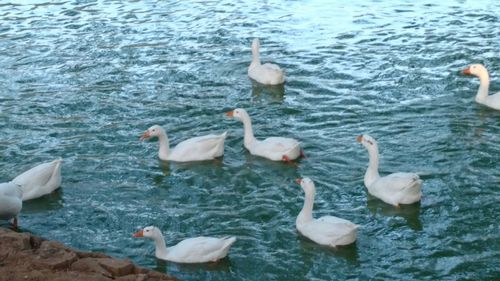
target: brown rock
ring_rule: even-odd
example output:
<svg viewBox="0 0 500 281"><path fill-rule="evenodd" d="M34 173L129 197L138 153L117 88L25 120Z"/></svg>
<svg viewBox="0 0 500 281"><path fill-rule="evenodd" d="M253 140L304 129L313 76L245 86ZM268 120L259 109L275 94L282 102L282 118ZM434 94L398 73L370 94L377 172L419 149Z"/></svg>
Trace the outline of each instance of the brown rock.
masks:
<svg viewBox="0 0 500 281"><path fill-rule="evenodd" d="M126 275L131 274L134 272L134 268L133 264L129 261L125 260L122 260L107 258L103 259L99 259L99 264L104 268L110 272L114 277L118 277Z"/></svg>
<svg viewBox="0 0 500 281"><path fill-rule="evenodd" d="M49 273L49 271L30 271L26 268L22 266L17 266L19 267L11 268L10 270L2 271L2 275L0 276L0 280L10 281L19 280L38 281L47 280L47 277L46 277Z"/></svg>
<svg viewBox="0 0 500 281"><path fill-rule="evenodd" d="M148 281L147 276L146 274L142 274L134 275L136 274L132 274L124 276L123 276L116 279L118 281Z"/></svg>
<svg viewBox="0 0 500 281"><path fill-rule="evenodd" d="M31 248L36 250L37 249L41 246L42 242L46 240L40 237L30 235L30 240Z"/></svg>
<svg viewBox="0 0 500 281"><path fill-rule="evenodd" d="M164 274L158 272L150 271L149 272L142 274L132 274L120 277L115 280L119 281L167 281L178 280L167 276Z"/></svg>
<svg viewBox="0 0 500 281"><path fill-rule="evenodd" d="M67 269L71 264L77 260L77 256L75 252L68 249L61 244L57 242L53 241L43 241L38 251L39 259L39 263L43 266L47 267L51 269Z"/></svg>
<svg viewBox="0 0 500 281"><path fill-rule="evenodd" d="M90 258L83 258L78 260L71 265L70 269L75 271L86 272L95 272L107 277L112 277L112 274L105 269L99 264L98 259L93 258L89 257Z"/></svg>
<svg viewBox="0 0 500 281"><path fill-rule="evenodd" d="M107 258L110 257L106 255L101 253L93 252L77 252L78 258Z"/></svg>
<svg viewBox="0 0 500 281"><path fill-rule="evenodd" d="M69 271L67 272L59 272L56 274L53 273L45 279L43 280L58 281L74 281L78 280L99 281L108 281L112 280L108 278L101 275L97 273L79 272L73 272Z"/></svg>
<svg viewBox="0 0 500 281"><path fill-rule="evenodd" d="M148 271L147 274L147 281L170 281L172 277L170 277L166 275L156 271ZM175 280L177 280L176 278Z"/></svg>
<svg viewBox="0 0 500 281"><path fill-rule="evenodd" d="M72 281L76 280L101 281L110 281L114 280L127 281L175 281L179 280L162 273L134 266L130 261L115 259L100 253L87 253L76 251L57 242L48 240L26 233L18 233L8 229L0 228L0 281Z"/></svg>
<svg viewBox="0 0 500 281"><path fill-rule="evenodd" d="M30 234L28 233L17 233L12 231L10 232L4 232L0 233L2 239L0 239L0 247L4 248L2 247L8 246L11 250L15 251L19 251L31 249L30 238Z"/></svg>

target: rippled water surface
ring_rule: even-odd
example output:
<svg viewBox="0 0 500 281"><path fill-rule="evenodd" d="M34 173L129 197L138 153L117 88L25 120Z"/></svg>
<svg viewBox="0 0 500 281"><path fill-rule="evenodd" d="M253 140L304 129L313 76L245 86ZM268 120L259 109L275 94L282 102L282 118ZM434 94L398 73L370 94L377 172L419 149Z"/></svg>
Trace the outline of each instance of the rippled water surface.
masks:
<svg viewBox="0 0 500 281"><path fill-rule="evenodd" d="M48 196L25 203L19 220L23 229L86 251L101 251L188 280L350 280L354 279L395 280L491 280L500 278L500 194L500 113L473 102L479 79L460 75L460 70L473 61L485 64L492 78L491 91L500 91L500 1L339 1L30 1L2 1L0 6L0 181L7 181L31 166L60 156L64 158L62 189ZM381 153L381 173L410 170L422 174L424 196L421 203L396 209L368 196L362 182L368 159L367 151L354 140L360 133L369 133L378 140ZM228 258L216 264L187 266L157 261L151 241L131 238L131 234L148 224L160 227L170 245L190 236L238 236ZM303 204L303 194L294 179L301 176L310 176L317 184L315 215L337 215L361 225L356 244L331 251L298 236L293 223ZM190 164L161 163L157 158L157 141L139 142L140 133L155 123L165 127L173 144L192 136L228 131L224 157L220 160ZM226 118L225 112L236 107L246 108L252 117L257 137L284 135L301 139L307 157L295 167L250 156L243 147L242 124ZM254 86L246 75L250 59L250 42L255 37L260 37L262 61L278 63L286 70L288 79L283 89Z"/></svg>

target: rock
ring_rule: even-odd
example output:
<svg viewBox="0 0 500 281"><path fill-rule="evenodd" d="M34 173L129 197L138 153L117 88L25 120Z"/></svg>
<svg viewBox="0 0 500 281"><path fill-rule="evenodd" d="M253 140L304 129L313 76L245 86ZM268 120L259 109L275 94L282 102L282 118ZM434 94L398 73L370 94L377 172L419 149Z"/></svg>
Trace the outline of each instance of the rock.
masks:
<svg viewBox="0 0 500 281"><path fill-rule="evenodd" d="M30 240L30 234L18 234L14 232L10 231L4 231L0 229L0 244L0 266L2 266L7 258L11 256L15 256L18 252L31 249Z"/></svg>
<svg viewBox="0 0 500 281"><path fill-rule="evenodd" d="M147 281L168 281L171 279L167 279L171 277L169 277L164 274L163 274L159 272L153 271L149 271L145 274L147 274Z"/></svg>
<svg viewBox="0 0 500 281"><path fill-rule="evenodd" d="M110 272L114 277L118 277L130 274L134 272L134 268L133 264L129 261L125 260L122 260L107 258L105 259L99 259L99 264L104 268Z"/></svg>
<svg viewBox="0 0 500 281"><path fill-rule="evenodd" d="M79 272L74 272L68 271L70 272L63 272L56 275L57 274L51 274L52 276L51 277L41 280L62 281L73 281L78 280L99 281L110 281L111 279L105 277L97 273Z"/></svg>
<svg viewBox="0 0 500 281"><path fill-rule="evenodd" d="M0 281L12 281L16 280L27 281L72 281L77 280L100 281L109 281L113 280L126 281L177 281L179 280L162 273L138 267L127 260L115 259L100 253L88 253L76 251L57 242L48 240L26 233L18 233L8 229L0 228Z"/></svg>
<svg viewBox="0 0 500 281"><path fill-rule="evenodd" d="M131 274L129 275L123 276L116 279L118 281L147 281L148 279L146 274L139 274L137 275Z"/></svg>
<svg viewBox="0 0 500 281"><path fill-rule="evenodd" d="M129 261L119 260L106 257L104 258L86 258L80 259L72 264L71 267L72 270L84 272L94 272L99 273L104 276L111 277L118 277L126 275L132 274L134 270L134 265Z"/></svg>
<svg viewBox="0 0 500 281"><path fill-rule="evenodd" d="M19 251L31 249L30 238L30 234L26 233L16 233L12 231L8 232L2 231L0 234L2 238L0 241L0 247L4 248L4 245L8 246L12 251Z"/></svg>
<svg viewBox="0 0 500 281"><path fill-rule="evenodd" d="M107 277L112 277L112 274L105 269L101 266L96 258L92 258L91 257L87 258L83 258L78 260L71 265L71 270L83 272L95 272Z"/></svg>
<svg viewBox="0 0 500 281"><path fill-rule="evenodd" d="M78 258L108 258L108 256L104 254L95 252L77 252Z"/></svg>
<svg viewBox="0 0 500 281"><path fill-rule="evenodd" d="M169 281L173 279L170 279L165 275L158 272L150 271L148 273L140 274L132 274L120 277L115 280L119 281Z"/></svg>
<svg viewBox="0 0 500 281"><path fill-rule="evenodd" d="M67 269L71 264L77 260L77 254L73 251L66 248L61 244L57 242L53 241L43 241L38 251L39 258L39 263L43 266L48 267L51 269Z"/></svg>
<svg viewBox="0 0 500 281"><path fill-rule="evenodd" d="M31 248L34 249L38 249L41 245L43 241L45 241L46 240L40 237L30 235L30 240Z"/></svg>

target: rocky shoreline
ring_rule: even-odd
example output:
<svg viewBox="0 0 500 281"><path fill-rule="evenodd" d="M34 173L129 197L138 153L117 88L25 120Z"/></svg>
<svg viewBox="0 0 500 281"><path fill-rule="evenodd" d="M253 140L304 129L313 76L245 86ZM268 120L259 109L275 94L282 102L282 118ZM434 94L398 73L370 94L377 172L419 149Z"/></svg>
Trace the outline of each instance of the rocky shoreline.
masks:
<svg viewBox="0 0 500 281"><path fill-rule="evenodd" d="M115 280L124 281L179 281L176 278L154 271L135 266L131 261L113 258L100 253L82 252L67 247L58 242L48 240L26 233L20 233L0 227L0 281L13 281L17 280L38 281L46 280L57 281L72 281L76 280L101 281Z"/></svg>

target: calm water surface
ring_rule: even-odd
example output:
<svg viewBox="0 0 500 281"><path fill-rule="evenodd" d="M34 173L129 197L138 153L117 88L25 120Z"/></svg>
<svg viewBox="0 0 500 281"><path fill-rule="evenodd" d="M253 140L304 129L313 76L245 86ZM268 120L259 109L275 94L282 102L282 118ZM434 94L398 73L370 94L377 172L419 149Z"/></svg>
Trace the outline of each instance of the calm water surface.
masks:
<svg viewBox="0 0 500 281"><path fill-rule="evenodd" d="M318 0L304 1L27 1L3 1L0 5L0 181L5 181L38 163L64 157L62 188L53 194L24 204L20 220L23 230L63 242L80 250L104 252L175 276L183 280L473 280L498 280L500 276L500 192L500 113L474 103L479 80L458 73L469 63L483 62L490 71L493 91L500 92L500 1L334 1ZM366 132L378 139L381 153L381 172L410 171L422 173L424 196L420 204L396 209L368 196L362 182L369 155L354 137ZM228 258L215 265L179 265L155 260L152 241L131 238L133 232L147 225L158 225L171 245L187 237L234 235L239 237ZM294 221L303 203L303 193L293 180L301 176L310 176L317 184L315 215L337 215L361 225L356 244L335 250L320 247L296 235ZM194 164L161 163L157 158L157 141L140 143L139 135L152 124L164 125L173 144L192 136L229 131L224 158L219 160ZM227 119L223 113L236 107L246 108L252 117L257 137L284 135L302 140L307 157L295 167L254 157L244 150L241 123ZM261 38L263 61L279 63L289 75L284 89L253 86L246 73L250 58L250 42L255 36Z"/></svg>

